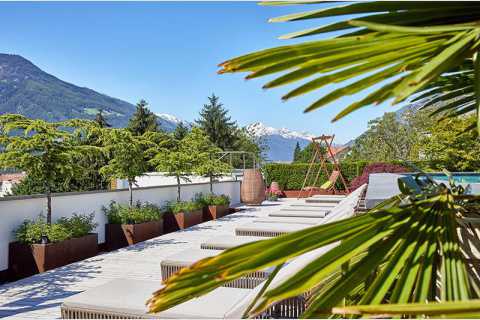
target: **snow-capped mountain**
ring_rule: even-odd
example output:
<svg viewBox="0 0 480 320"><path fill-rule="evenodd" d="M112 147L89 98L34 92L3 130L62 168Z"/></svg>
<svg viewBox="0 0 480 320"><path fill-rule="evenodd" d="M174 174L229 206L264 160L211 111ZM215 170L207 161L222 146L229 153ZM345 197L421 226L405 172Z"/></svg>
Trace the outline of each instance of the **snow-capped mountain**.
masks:
<svg viewBox="0 0 480 320"><path fill-rule="evenodd" d="M302 149L311 142L311 138L315 136L307 132L299 132L284 128L277 129L266 125L260 122L256 122L247 126L246 130L256 137L260 139L268 148L266 155L267 160L274 161L282 161L289 162L293 160L293 154L297 141Z"/></svg>
<svg viewBox="0 0 480 320"><path fill-rule="evenodd" d="M177 117L169 114L161 113L157 113L156 115L158 119L157 121L161 128L166 131L169 132L174 131L177 126L181 123L187 127L191 127L191 123L187 121L180 119Z"/></svg>
<svg viewBox="0 0 480 320"><path fill-rule="evenodd" d="M268 149L265 155L267 160L274 161L289 162L293 160L293 154L297 141L302 149L309 144L313 135L307 132L299 132L284 128L277 129L277 128L270 127L260 122L250 124L246 128L246 130L255 137L259 139ZM172 131L181 123L188 127L192 127L192 123L181 119L173 115L162 113L157 113L158 122L162 129L168 132Z"/></svg>

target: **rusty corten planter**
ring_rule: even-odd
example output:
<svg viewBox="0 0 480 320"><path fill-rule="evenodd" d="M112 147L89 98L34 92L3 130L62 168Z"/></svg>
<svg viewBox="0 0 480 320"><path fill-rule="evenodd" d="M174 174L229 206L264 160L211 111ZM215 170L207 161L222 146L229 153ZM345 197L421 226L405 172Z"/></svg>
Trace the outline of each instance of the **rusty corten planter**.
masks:
<svg viewBox="0 0 480 320"><path fill-rule="evenodd" d="M222 217L228 214L229 214L229 207L226 205L211 205L203 208L203 217L204 221L214 220Z"/></svg>
<svg viewBox="0 0 480 320"><path fill-rule="evenodd" d="M171 232L187 228L199 224L203 222L203 209L199 209L190 212L168 213L164 214L164 226L165 232Z"/></svg>
<svg viewBox="0 0 480 320"><path fill-rule="evenodd" d="M163 220L157 220L148 222L135 224L106 224L105 227L106 247L108 251L114 250L131 245L159 236L163 234Z"/></svg>
<svg viewBox="0 0 480 320"><path fill-rule="evenodd" d="M96 233L87 235L82 237L70 239L55 243L41 244L23 244L19 242L14 242L9 244L9 278L13 280L23 278L75 262L95 256L98 252L98 236Z"/></svg>

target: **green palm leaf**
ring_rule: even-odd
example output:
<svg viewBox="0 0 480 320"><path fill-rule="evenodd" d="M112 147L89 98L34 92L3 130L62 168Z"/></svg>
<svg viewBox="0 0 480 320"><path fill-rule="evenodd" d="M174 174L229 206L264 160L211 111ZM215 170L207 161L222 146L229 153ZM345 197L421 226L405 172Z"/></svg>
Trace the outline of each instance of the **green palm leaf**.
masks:
<svg viewBox="0 0 480 320"><path fill-rule="evenodd" d="M272 22L279 22L336 17L337 22L287 35L283 38L318 35L333 31L342 32L339 36L264 50L231 59L221 64L220 73L239 72L248 72L247 79L271 75L278 75L263 87L272 88L290 84L296 85L292 90L283 96L284 100L311 93L330 83L340 83L340 88L317 99L304 109L306 113L330 104L347 95L356 94L363 96L356 102L343 108L333 120L337 120L363 107L387 100L393 100L393 104L401 102L417 93L432 89L430 85L443 75L457 68L473 57L479 46L480 29L476 23L480 17L480 5L476 3L450 2L435 3L429 2L400 2L375 1L371 2L356 2L348 4L329 4L321 9L298 13L271 19ZM380 92L371 92L371 87L385 82L391 84L381 89L383 99L375 100L371 98L380 96ZM286 2L266 1L263 5L283 5L292 3ZM364 77L371 72L378 76ZM321 2L300 2L307 4L317 4ZM396 66L387 72L383 70ZM402 81L394 81L400 77Z"/></svg>
<svg viewBox="0 0 480 320"><path fill-rule="evenodd" d="M368 213L344 220L310 228L280 237L256 242L230 249L215 257L205 259L181 271L167 280L165 287L156 292L149 302L150 311L155 312L161 311L200 295L205 294L229 281L257 270L281 265L302 254L341 241L338 245L306 265L301 270L266 288L253 305L250 315L255 315L281 300L304 294L311 296L304 317L316 317L320 315L330 314L330 309L346 301L352 304L377 304L387 302L412 302L433 301L439 293L442 301L464 300L474 298L476 293L462 256L456 231L458 213L468 214L469 208L465 203L480 202L480 197L464 195L451 190L442 185L428 185L430 196L405 195L393 199ZM408 194L419 186L410 183L414 188L402 188ZM399 207L400 199L404 204ZM250 259L254 253L256 259Z"/></svg>

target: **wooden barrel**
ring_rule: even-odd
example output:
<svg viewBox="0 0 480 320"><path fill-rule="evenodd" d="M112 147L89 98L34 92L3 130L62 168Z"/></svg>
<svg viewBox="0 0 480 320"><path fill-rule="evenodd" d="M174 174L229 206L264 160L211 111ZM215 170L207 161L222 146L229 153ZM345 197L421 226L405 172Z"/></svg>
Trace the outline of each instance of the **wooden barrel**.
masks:
<svg viewBox="0 0 480 320"><path fill-rule="evenodd" d="M265 199L265 186L261 172L257 169L245 169L241 186L241 199L242 203L249 205L258 205L262 203Z"/></svg>

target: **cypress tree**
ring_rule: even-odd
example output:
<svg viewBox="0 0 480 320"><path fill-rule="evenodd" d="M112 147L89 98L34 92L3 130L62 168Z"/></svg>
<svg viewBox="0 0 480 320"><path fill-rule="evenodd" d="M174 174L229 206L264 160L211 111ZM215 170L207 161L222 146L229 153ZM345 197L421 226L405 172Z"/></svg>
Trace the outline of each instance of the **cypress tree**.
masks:
<svg viewBox="0 0 480 320"><path fill-rule="evenodd" d="M293 162L297 162L299 160L300 152L301 154L301 149L298 141L297 141L294 151L293 158Z"/></svg>
<svg viewBox="0 0 480 320"><path fill-rule="evenodd" d="M180 122L175 129L173 133L175 139L177 140L181 140L187 136L189 132L189 128L181 122Z"/></svg>
<svg viewBox="0 0 480 320"><path fill-rule="evenodd" d="M103 115L103 111L101 108L97 114L96 113L95 122L102 128L107 128L112 126L108 123Z"/></svg>
<svg viewBox="0 0 480 320"><path fill-rule="evenodd" d="M212 94L212 97L208 97L209 103L204 105L200 113L200 118L194 122L207 134L211 142L218 147L224 150L234 150L238 139L237 134L238 129L235 121L232 121L230 116L228 116L228 112L219 101L219 97Z"/></svg>
<svg viewBox="0 0 480 320"><path fill-rule="evenodd" d="M129 121L127 128L131 132L135 135L143 135L144 133L149 131L154 132L158 132L159 130L156 115L147 108L148 103L142 98L137 104L136 108L136 112L134 113L132 117Z"/></svg>

